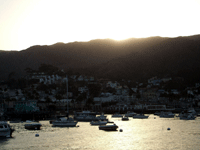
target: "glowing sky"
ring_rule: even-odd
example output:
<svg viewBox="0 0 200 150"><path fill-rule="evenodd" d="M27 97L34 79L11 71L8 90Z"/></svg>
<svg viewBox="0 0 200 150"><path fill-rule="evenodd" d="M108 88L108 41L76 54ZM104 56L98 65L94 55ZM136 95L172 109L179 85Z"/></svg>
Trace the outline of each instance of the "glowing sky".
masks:
<svg viewBox="0 0 200 150"><path fill-rule="evenodd" d="M145 37L154 36L173 37L200 34L200 0L119 0L0 0L0 50L20 50L25 49L33 45L48 45L60 42L66 43L76 41L86 41L94 39L111 38L118 40L133 37Z"/></svg>

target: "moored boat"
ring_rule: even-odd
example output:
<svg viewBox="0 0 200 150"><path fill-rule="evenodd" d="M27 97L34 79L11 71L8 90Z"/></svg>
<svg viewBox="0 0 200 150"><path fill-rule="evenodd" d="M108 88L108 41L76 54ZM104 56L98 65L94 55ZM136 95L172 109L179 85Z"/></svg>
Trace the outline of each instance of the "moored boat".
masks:
<svg viewBox="0 0 200 150"><path fill-rule="evenodd" d="M100 116L96 116L96 119L104 121L102 120L108 120L106 115L102 114Z"/></svg>
<svg viewBox="0 0 200 150"><path fill-rule="evenodd" d="M159 116L160 114L161 113L157 111L153 114Z"/></svg>
<svg viewBox="0 0 200 150"><path fill-rule="evenodd" d="M194 115L190 113L185 113L184 112L180 113L177 117L181 120L195 120L196 119L196 115L195 117Z"/></svg>
<svg viewBox="0 0 200 150"><path fill-rule="evenodd" d="M75 119L68 117L70 118L64 117L62 117L58 119L57 120L52 122L53 126L60 127L76 127L76 126L78 122L74 120Z"/></svg>
<svg viewBox="0 0 200 150"><path fill-rule="evenodd" d="M130 119L127 117L123 116L122 119L122 121L128 121Z"/></svg>
<svg viewBox="0 0 200 150"><path fill-rule="evenodd" d="M174 118L174 116L176 115L171 112L161 112L159 116L161 117L159 118Z"/></svg>
<svg viewBox="0 0 200 150"><path fill-rule="evenodd" d="M145 116L144 114L137 114L132 117L135 119L146 119L150 116Z"/></svg>
<svg viewBox="0 0 200 150"><path fill-rule="evenodd" d="M123 115L118 113L116 113L111 116L113 117L123 117Z"/></svg>
<svg viewBox="0 0 200 150"><path fill-rule="evenodd" d="M96 113L88 111L83 111L81 112L75 112L74 119L78 121L93 121L93 120L97 121L100 120L96 117Z"/></svg>
<svg viewBox="0 0 200 150"><path fill-rule="evenodd" d="M12 137L12 133L14 132L14 129L11 128L9 124L5 121L0 121L0 137Z"/></svg>
<svg viewBox="0 0 200 150"><path fill-rule="evenodd" d="M32 130L40 130L42 125L42 124L38 122L26 121L27 123L23 126L25 126L25 129Z"/></svg>
<svg viewBox="0 0 200 150"><path fill-rule="evenodd" d="M125 115L125 117L131 117L137 114L134 112L127 112Z"/></svg>
<svg viewBox="0 0 200 150"><path fill-rule="evenodd" d="M106 125L107 123L107 121L91 121L90 124L93 125Z"/></svg>
<svg viewBox="0 0 200 150"><path fill-rule="evenodd" d="M101 125L99 126L99 130L112 131L116 131L118 127L116 124L111 124L113 125Z"/></svg>

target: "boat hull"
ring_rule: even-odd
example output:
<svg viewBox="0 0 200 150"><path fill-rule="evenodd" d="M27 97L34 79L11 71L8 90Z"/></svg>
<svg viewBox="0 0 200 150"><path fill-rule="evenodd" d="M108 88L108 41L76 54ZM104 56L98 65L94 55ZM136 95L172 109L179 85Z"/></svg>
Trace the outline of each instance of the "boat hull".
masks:
<svg viewBox="0 0 200 150"><path fill-rule="evenodd" d="M150 116L133 116L133 119L146 119Z"/></svg>
<svg viewBox="0 0 200 150"><path fill-rule="evenodd" d="M129 118L122 118L122 121L129 121Z"/></svg>
<svg viewBox="0 0 200 150"><path fill-rule="evenodd" d="M53 126L58 127L76 127L76 126L78 122L52 122Z"/></svg>
<svg viewBox="0 0 200 150"><path fill-rule="evenodd" d="M107 123L107 121L102 121L94 122L96 121L92 122L94 121L90 122L91 125L106 125Z"/></svg>
<svg viewBox="0 0 200 150"><path fill-rule="evenodd" d="M117 125L106 125L104 126L99 126L99 130L112 131L116 131L118 127Z"/></svg>
<svg viewBox="0 0 200 150"><path fill-rule="evenodd" d="M25 129L32 130L40 130L42 125L41 124L35 125L25 124Z"/></svg>
<svg viewBox="0 0 200 150"><path fill-rule="evenodd" d="M98 118L94 118L93 116L93 118L87 117L76 117L75 120L80 121L87 122L94 121L98 121L99 119Z"/></svg>

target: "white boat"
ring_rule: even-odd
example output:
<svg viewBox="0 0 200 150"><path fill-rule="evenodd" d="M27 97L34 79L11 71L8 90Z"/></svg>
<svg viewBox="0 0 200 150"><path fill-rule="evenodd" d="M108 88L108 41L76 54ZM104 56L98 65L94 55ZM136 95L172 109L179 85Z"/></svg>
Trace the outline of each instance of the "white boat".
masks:
<svg viewBox="0 0 200 150"><path fill-rule="evenodd" d="M25 129L32 130L40 130L42 125L41 123L27 120L25 126L24 124L25 128Z"/></svg>
<svg viewBox="0 0 200 150"><path fill-rule="evenodd" d="M99 126L99 130L112 131L116 131L118 127L116 124L111 124L113 125L101 125Z"/></svg>
<svg viewBox="0 0 200 150"><path fill-rule="evenodd" d="M12 137L12 133L14 132L14 129L11 128L9 124L5 121L0 121L0 137Z"/></svg>
<svg viewBox="0 0 200 150"><path fill-rule="evenodd" d="M137 114L132 117L135 119L146 119L150 116L145 116L144 114Z"/></svg>
<svg viewBox="0 0 200 150"><path fill-rule="evenodd" d="M195 116L189 113L181 113L176 117L179 117L180 120L195 120L197 118Z"/></svg>
<svg viewBox="0 0 200 150"><path fill-rule="evenodd" d="M111 116L113 117L123 117L123 115L118 113L116 113Z"/></svg>
<svg viewBox="0 0 200 150"><path fill-rule="evenodd" d="M101 116L96 116L96 119L99 120L107 120L107 116L103 114L99 115Z"/></svg>
<svg viewBox="0 0 200 150"><path fill-rule="evenodd" d="M79 123L72 118L62 117L58 119L57 120L52 122L53 126L60 127L76 127L76 124Z"/></svg>
<svg viewBox="0 0 200 150"><path fill-rule="evenodd" d="M175 114L174 114L171 112L161 112L160 115L161 118L174 118Z"/></svg>
<svg viewBox="0 0 200 150"><path fill-rule="evenodd" d="M106 125L107 123L107 121L91 121L90 124L93 125Z"/></svg>
<svg viewBox="0 0 200 150"><path fill-rule="evenodd" d="M189 108L187 111L188 114L196 115L197 113L194 108Z"/></svg>
<svg viewBox="0 0 200 150"><path fill-rule="evenodd" d="M86 121L99 120L95 117L97 116L84 115L79 115L81 116L77 116L74 118L78 121Z"/></svg>
<svg viewBox="0 0 200 150"><path fill-rule="evenodd" d="M137 114L134 112L127 112L125 115L125 117L131 117Z"/></svg>
<svg viewBox="0 0 200 150"><path fill-rule="evenodd" d="M189 116L183 116L178 119L182 120L195 120L196 118L196 117L192 115L187 115Z"/></svg>
<svg viewBox="0 0 200 150"><path fill-rule="evenodd" d="M83 111L81 112L75 112L75 117L74 115L75 120L80 121L95 121L93 120L97 121L100 120L96 117L96 113L88 111Z"/></svg>

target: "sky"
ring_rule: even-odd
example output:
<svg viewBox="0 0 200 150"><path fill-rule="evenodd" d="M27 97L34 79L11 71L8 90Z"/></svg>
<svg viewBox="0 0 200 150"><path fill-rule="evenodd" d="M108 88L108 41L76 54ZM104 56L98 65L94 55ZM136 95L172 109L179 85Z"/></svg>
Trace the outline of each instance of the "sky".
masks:
<svg viewBox="0 0 200 150"><path fill-rule="evenodd" d="M67 42L82 41L88 41L94 39L101 39L110 38L116 40L121 40L134 37L139 38L154 36L171 37L186 36L200 34L200 21L199 17L200 13L200 0L0 0L0 50L23 50L34 45L51 45L58 42L69 43Z"/></svg>

